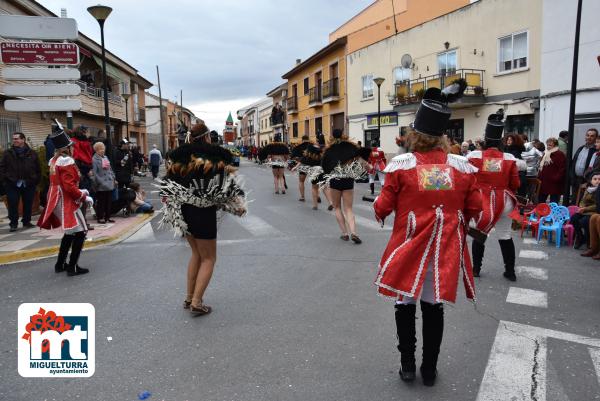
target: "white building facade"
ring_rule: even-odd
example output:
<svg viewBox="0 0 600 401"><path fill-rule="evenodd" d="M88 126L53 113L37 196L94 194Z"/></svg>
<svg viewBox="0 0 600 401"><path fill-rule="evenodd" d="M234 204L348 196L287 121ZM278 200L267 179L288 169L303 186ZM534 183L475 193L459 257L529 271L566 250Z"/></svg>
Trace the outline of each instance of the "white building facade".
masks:
<svg viewBox="0 0 600 401"><path fill-rule="evenodd" d="M365 146L372 145L377 129L377 107L378 89L372 79L380 77L386 79L381 86L381 126L380 145L386 153L396 153L395 138L408 130L423 93L427 88L446 86L459 77L465 79L469 86L462 100L451 105L453 113L447 134L459 141L482 137L488 116L503 107L506 116L507 132L527 133L532 138L538 134L542 28L542 0L480 0L455 11L437 18L347 55L347 81L349 134L356 141L361 140Z"/></svg>
<svg viewBox="0 0 600 401"><path fill-rule="evenodd" d="M540 110L540 138L558 137L559 132L568 129L573 58L577 1L543 0L543 31ZM574 141L574 149L583 144L586 130L593 127L600 130L600 59L600 25L597 20L600 15L600 1L583 0L581 21L576 106Z"/></svg>

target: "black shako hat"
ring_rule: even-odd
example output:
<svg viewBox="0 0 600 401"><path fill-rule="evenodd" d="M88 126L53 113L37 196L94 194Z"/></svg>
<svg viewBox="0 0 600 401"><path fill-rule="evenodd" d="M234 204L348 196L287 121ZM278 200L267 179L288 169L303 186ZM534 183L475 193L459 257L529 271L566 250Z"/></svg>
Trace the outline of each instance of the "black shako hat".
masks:
<svg viewBox="0 0 600 401"><path fill-rule="evenodd" d="M50 139L54 145L55 149L60 149L68 147L74 144L69 137L65 132L62 126L58 121L59 120L54 119L55 123L52 128L53 130L52 134L50 135Z"/></svg>
<svg viewBox="0 0 600 401"><path fill-rule="evenodd" d="M500 109L495 113L489 115L485 130L485 140L488 142L499 142L502 140L504 128L504 109Z"/></svg>
<svg viewBox="0 0 600 401"><path fill-rule="evenodd" d="M457 100L462 96L467 86L465 79L458 79L442 90L438 88L429 88L425 93L415 116L415 121L410 125L413 129L420 133L432 136L442 136L445 132L452 112L447 104Z"/></svg>

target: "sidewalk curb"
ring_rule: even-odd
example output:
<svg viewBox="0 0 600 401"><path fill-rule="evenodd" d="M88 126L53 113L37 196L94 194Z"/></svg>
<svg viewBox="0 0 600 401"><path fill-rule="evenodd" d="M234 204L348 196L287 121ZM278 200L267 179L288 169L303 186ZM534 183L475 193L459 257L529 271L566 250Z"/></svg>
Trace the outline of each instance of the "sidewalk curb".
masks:
<svg viewBox="0 0 600 401"><path fill-rule="evenodd" d="M17 251L7 255L0 255L0 266L22 262L37 260L58 255L59 245L49 247L39 248L22 251ZM152 214L144 214L142 219L137 223L132 225L124 230L118 235L102 238L98 240L88 241L84 242L84 250L98 247L102 245L116 244L128 238L136 232L145 224L154 217L156 213Z"/></svg>

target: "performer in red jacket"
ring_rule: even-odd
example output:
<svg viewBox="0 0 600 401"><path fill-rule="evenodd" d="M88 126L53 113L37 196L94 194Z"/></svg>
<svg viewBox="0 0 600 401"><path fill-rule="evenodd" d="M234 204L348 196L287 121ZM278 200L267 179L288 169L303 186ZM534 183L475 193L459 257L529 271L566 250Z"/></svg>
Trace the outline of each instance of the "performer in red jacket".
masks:
<svg viewBox="0 0 600 401"><path fill-rule="evenodd" d="M385 175L384 170L387 163L383 150L379 147L373 147L370 152L368 162L371 167L369 168L368 172L370 188L372 196L374 194L375 180L375 176L377 176L382 187L383 187L385 180Z"/></svg>
<svg viewBox="0 0 600 401"><path fill-rule="evenodd" d="M511 236L511 220L508 216L517 205L515 194L520 185L516 158L511 153L503 153L500 149L502 142L502 136L504 128L503 113L501 109L498 113L489 116L485 132L485 142L483 151L473 151L467 157L472 164L479 169L477 176L478 185L481 191L483 200L483 212L477 223L477 229L487 235L495 226L505 266L504 277L511 281L516 281L515 269L515 248ZM473 271L475 276L479 278L485 248L484 244L474 239L472 246L473 262Z"/></svg>
<svg viewBox="0 0 600 401"><path fill-rule="evenodd" d="M441 91L437 89L427 91L417 112L413 127L415 131L408 134L406 142L411 152L394 157L386 168L386 183L374 204L376 218L383 223L385 217L395 211L394 229L379 266L379 271L375 283L380 294L397 299L395 316L401 361L400 377L405 381L415 380L415 350L416 346L415 327L416 300L420 298L423 323L423 358L420 370L424 385L433 386L437 375L436 367L442 339L444 319L442 302L454 303L461 271L467 298L475 299L474 285L466 241L466 237L469 221L481 212L481 195L476 186L475 169L463 156L447 154L448 146L443 135L451 115L451 110L446 103L460 96L467 84L461 81Z"/></svg>
<svg viewBox="0 0 600 401"><path fill-rule="evenodd" d="M49 161L50 181L47 204L42 216L37 225L44 229L51 229L61 227L64 232L60 247L57 261L55 267L55 272L59 273L66 270L68 275L71 276L88 273L89 270L78 266L78 261L86 236L87 228L83 214L80 207L83 202L91 204L92 200L87 190L79 190L80 173L72 156L72 147L73 143L64 131L61 125L56 121L55 131L50 138L55 147L55 156ZM68 265L66 261L70 249L71 254Z"/></svg>

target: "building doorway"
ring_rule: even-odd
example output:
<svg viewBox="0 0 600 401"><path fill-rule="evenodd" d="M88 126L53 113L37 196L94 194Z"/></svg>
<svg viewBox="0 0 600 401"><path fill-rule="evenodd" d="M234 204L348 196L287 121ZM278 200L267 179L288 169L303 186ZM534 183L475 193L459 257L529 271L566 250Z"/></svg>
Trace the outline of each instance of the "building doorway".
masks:
<svg viewBox="0 0 600 401"><path fill-rule="evenodd" d="M455 119L449 121L448 126L446 133L449 139L453 139L455 141L460 145L464 140L464 119Z"/></svg>
<svg viewBox="0 0 600 401"><path fill-rule="evenodd" d="M521 115L511 115L507 116L505 124L505 134L526 134L529 139L533 138L535 126L535 119L534 114L523 114Z"/></svg>
<svg viewBox="0 0 600 401"><path fill-rule="evenodd" d="M373 129L369 130L365 130L364 133L364 147L371 148L380 146L380 137L377 129Z"/></svg>
<svg viewBox="0 0 600 401"><path fill-rule="evenodd" d="M334 129L339 129L343 131L344 131L345 127L345 117L344 113L337 113L339 114L335 114L331 115L331 130L330 134L332 134Z"/></svg>

